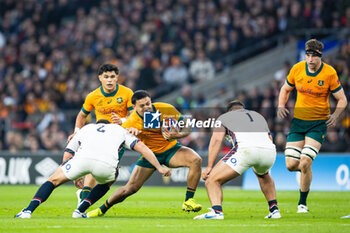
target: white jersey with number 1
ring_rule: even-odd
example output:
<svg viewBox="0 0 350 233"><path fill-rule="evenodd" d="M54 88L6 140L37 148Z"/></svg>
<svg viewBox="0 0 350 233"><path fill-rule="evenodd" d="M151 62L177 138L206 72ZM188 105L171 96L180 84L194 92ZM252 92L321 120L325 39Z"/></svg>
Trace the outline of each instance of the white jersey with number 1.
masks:
<svg viewBox="0 0 350 233"><path fill-rule="evenodd" d="M238 145L239 148L248 147L256 147L271 148L275 148L275 146L272 142L269 137L269 129L266 121L262 115L254 111L243 109L238 109L240 110L230 111L221 115L218 119L227 130L227 136L229 136L232 141L233 146Z"/></svg>

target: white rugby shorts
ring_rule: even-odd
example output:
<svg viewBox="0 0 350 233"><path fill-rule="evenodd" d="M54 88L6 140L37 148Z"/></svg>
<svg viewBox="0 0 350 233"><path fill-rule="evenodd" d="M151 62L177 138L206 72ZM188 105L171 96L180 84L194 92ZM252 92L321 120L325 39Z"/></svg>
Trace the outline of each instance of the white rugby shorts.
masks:
<svg viewBox="0 0 350 233"><path fill-rule="evenodd" d="M117 166L111 166L110 164L100 161L92 159L86 158L74 157L68 161L61 166L61 168L66 177L71 180L74 180L80 177L91 173L95 179L99 184L103 184L111 182L115 180L117 175L118 175L117 170Z"/></svg>
<svg viewBox="0 0 350 233"><path fill-rule="evenodd" d="M259 175L262 175L267 173L273 165L275 161L276 157L276 148L251 147L247 148L238 148L237 151L232 150L226 155L222 159L223 163L224 162L234 170L241 175L247 170L251 167L253 167L254 172Z"/></svg>

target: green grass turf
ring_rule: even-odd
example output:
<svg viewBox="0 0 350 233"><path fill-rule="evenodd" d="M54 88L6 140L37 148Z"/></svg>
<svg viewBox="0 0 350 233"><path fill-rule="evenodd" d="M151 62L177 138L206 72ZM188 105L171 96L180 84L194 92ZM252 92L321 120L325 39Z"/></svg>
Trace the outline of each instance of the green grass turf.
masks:
<svg viewBox="0 0 350 233"><path fill-rule="evenodd" d="M163 187L145 187L122 203L115 206L103 217L90 219L72 219L71 215L76 206L75 188L71 186L63 186L54 191L51 197L34 212L31 219L14 219L13 216L19 212L22 208L27 206L39 186L0 186L0 232L53 232L58 233L83 232L96 233L112 232L116 233L127 232L212 232L307 232L350 232L350 219L340 219L341 216L350 214L350 192L310 192L309 196L308 205L311 211L307 214L296 214L297 203L299 195L298 191L281 191L277 192L282 219L263 219L268 213L267 204L261 192L257 191L248 191L232 189L224 189L224 199L223 208L226 220L192 220L197 213L183 213L181 207L185 194L185 188ZM210 205L204 188L199 188L195 196L197 201L203 205L203 210L198 213L204 213ZM92 207L97 207L105 201L104 197ZM117 187L113 185L112 190ZM107 195L111 195L111 190Z"/></svg>

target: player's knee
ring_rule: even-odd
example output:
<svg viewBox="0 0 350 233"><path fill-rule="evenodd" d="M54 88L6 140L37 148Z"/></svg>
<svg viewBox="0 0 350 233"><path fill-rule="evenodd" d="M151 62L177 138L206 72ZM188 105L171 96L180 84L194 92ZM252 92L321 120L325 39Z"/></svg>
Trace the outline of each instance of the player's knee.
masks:
<svg viewBox="0 0 350 233"><path fill-rule="evenodd" d="M202 160L200 156L194 156L193 161L192 159L192 164L194 164L196 166L200 166L201 168Z"/></svg>
<svg viewBox="0 0 350 233"><path fill-rule="evenodd" d="M289 171L297 171L299 168L299 162L301 153L301 149L297 147L293 146L287 146L285 150L286 162L286 166Z"/></svg>
<svg viewBox="0 0 350 233"><path fill-rule="evenodd" d="M298 164L295 160L294 164L293 162L287 163L289 162L286 162L286 166L289 171L297 171L299 168L299 162Z"/></svg>
<svg viewBox="0 0 350 233"><path fill-rule="evenodd" d="M205 182L205 185L206 187L214 184L218 184L221 185L223 183L219 178L215 177L212 176L212 177L209 176Z"/></svg>
<svg viewBox="0 0 350 233"><path fill-rule="evenodd" d="M300 165L300 170L302 173L306 173L311 167L311 164L310 164L306 162L301 162Z"/></svg>

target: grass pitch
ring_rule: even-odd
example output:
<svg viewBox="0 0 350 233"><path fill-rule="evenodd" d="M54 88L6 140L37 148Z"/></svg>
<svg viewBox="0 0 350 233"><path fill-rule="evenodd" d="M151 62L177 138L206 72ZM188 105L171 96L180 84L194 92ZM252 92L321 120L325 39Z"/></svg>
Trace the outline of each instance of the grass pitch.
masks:
<svg viewBox="0 0 350 233"><path fill-rule="evenodd" d="M341 216L350 214L350 192L310 192L308 202L310 213L306 214L296 214L297 204L299 195L298 191L281 191L276 194L283 219L263 219L268 213L267 204L261 192L230 189L224 189L224 199L223 208L226 220L192 220L195 215L205 213L210 206L205 189L200 187L195 195L196 200L203 205L203 209L198 213L186 213L181 210L182 202L185 195L185 188L161 187L144 187L137 193L111 209L104 217L91 219L72 219L71 215L76 206L75 188L71 186L62 186L55 190L49 199L36 210L30 219L14 219L13 216L19 212L22 208L27 206L39 186L11 186L1 185L0 190L0 232L27 232L53 232L57 233L84 232L98 233L112 232L116 233L127 232L150 232L154 233L161 232L201 232L270 232L350 232L350 219L340 219ZM89 210L96 208L104 202L104 197ZM110 192L105 197L110 196L117 186L113 186Z"/></svg>

